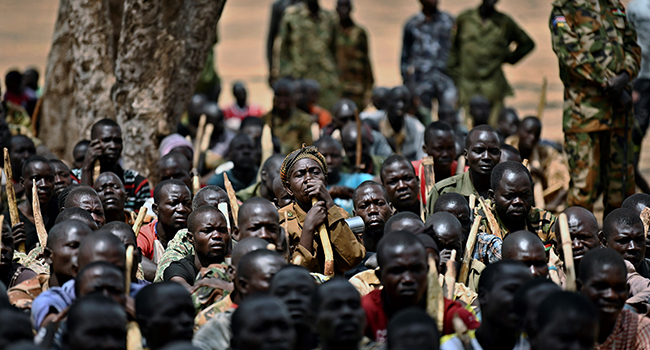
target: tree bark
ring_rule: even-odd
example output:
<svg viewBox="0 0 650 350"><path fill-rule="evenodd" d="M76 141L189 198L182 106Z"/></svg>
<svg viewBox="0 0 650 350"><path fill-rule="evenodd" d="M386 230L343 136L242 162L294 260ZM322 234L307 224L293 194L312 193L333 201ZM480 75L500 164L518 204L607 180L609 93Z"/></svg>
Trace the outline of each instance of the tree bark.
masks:
<svg viewBox="0 0 650 350"><path fill-rule="evenodd" d="M114 118L114 109L110 93L111 88L115 81L114 73L114 31L110 16L108 0L61 0L46 72L39 137L56 156L71 160L73 148L77 141L89 137L89 130L93 123L102 118Z"/></svg>
<svg viewBox="0 0 650 350"><path fill-rule="evenodd" d="M161 138L175 131L181 115L186 108L205 63L209 51L215 42L216 26L226 0L189 0L177 1L125 0L122 27L117 56L115 74L117 80L113 88L113 99L116 111L116 119L122 128L124 143L123 156L126 168L135 168L148 178L153 174L156 160L159 158L158 145Z"/></svg>

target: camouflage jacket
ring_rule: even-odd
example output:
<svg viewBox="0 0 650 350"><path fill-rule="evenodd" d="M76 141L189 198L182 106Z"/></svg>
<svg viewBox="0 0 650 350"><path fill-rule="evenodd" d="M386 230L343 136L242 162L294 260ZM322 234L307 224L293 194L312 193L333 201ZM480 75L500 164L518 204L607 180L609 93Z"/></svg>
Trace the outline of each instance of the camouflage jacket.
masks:
<svg viewBox="0 0 650 350"><path fill-rule="evenodd" d="M295 108L288 120L284 121L271 111L263 117L264 122L270 126L273 134L279 137L281 141L281 147L282 153L287 154L301 147L304 142L307 146L312 144L311 124L312 122L311 116L296 108Z"/></svg>
<svg viewBox="0 0 650 350"><path fill-rule="evenodd" d="M636 32L628 22L623 5L619 0L555 0L548 24L551 31L553 48L559 60L560 76L565 88L564 97L563 129L565 133L586 132L594 132L624 127L625 114L614 113L614 98L608 97L601 85L620 73L627 72L632 80L638 75L641 57L641 50L636 41Z"/></svg>
<svg viewBox="0 0 650 350"><path fill-rule="evenodd" d="M318 18L314 19L308 7L302 2L286 9L280 25L280 44L279 77L291 76L295 78L314 79L320 83L322 90L330 90L338 87L339 83L335 54L335 41L338 24L337 17L332 13L321 8L318 13Z"/></svg>
<svg viewBox="0 0 650 350"><path fill-rule="evenodd" d="M551 212L537 208L531 208L526 219L526 230L527 230L535 234L541 239L545 246L547 251L552 247L556 247L557 243L554 230L554 225L557 219ZM485 209L479 201L474 213L474 214L483 216L478 231L488 233L496 236L488 222L487 217L485 213ZM501 232L502 237L504 238L511 233L499 217L495 205L489 200L485 200L486 205L488 206L490 211L495 218Z"/></svg>
<svg viewBox="0 0 650 350"><path fill-rule="evenodd" d="M413 67L413 79L417 82L423 81L434 78L435 74L438 74L446 72L451 45L452 32L455 28L455 18L446 12L437 12L433 15L431 20L427 20L424 14L420 12L409 20L404 27L402 52L401 53L401 72L403 80L408 82L408 74L409 68Z"/></svg>
<svg viewBox="0 0 650 350"><path fill-rule="evenodd" d="M154 283L162 282L164 278L164 271L172 262L177 261L194 254L194 246L189 242L187 229L183 229L178 231L172 240L168 242L168 244L157 266Z"/></svg>
<svg viewBox="0 0 650 350"><path fill-rule="evenodd" d="M368 38L365 29L355 24L350 27L346 28L339 27L336 38L336 57L339 74L339 78L343 92L361 95L368 95L374 83L373 73L369 55L369 51Z"/></svg>
<svg viewBox="0 0 650 350"><path fill-rule="evenodd" d="M230 294L230 290L206 286L202 286L195 289L191 295L196 311L199 312L203 310L217 301ZM213 264L205 268L202 269L197 276L195 282L195 286L200 280L213 278L228 282L232 282L227 272L228 264Z"/></svg>

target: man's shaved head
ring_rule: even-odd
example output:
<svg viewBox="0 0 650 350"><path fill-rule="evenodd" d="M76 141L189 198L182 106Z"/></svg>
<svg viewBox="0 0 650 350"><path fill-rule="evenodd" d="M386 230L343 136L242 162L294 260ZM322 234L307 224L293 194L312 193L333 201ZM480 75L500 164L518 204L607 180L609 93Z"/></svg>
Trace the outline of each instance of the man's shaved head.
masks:
<svg viewBox="0 0 650 350"><path fill-rule="evenodd" d="M55 224L57 224L66 220L77 220L82 222L88 226L93 231L98 229L97 223L94 220L90 213L80 208L69 208L64 210L60 212L56 218Z"/></svg>
<svg viewBox="0 0 650 350"><path fill-rule="evenodd" d="M192 203L192 208L195 209L201 206L206 205L210 205L217 206L218 203L224 202L229 204L228 196L225 190L218 186L212 185L208 185L197 192L194 197Z"/></svg>
<svg viewBox="0 0 650 350"><path fill-rule="evenodd" d="M546 259L545 249L544 245L539 237L531 232L522 230L510 234L503 240L502 255L504 260L514 260L522 262L529 268L533 276L546 278L548 275L548 267Z"/></svg>
<svg viewBox="0 0 650 350"><path fill-rule="evenodd" d="M70 231L75 230L84 237L93 232L87 225L82 222L78 220L72 219L68 219L70 220L65 220L58 223L53 226L48 233L47 243L47 247L51 247L58 244L59 240L69 233Z"/></svg>
<svg viewBox="0 0 650 350"><path fill-rule="evenodd" d="M630 209L634 211L640 215L641 211L646 208L650 207L650 194L642 193L637 193L625 199L622 204L622 208Z"/></svg>
<svg viewBox="0 0 650 350"><path fill-rule="evenodd" d="M231 265L236 267L243 256L253 251L261 249L266 249L269 243L266 241L257 237L247 237L249 238L242 239L233 249L231 257Z"/></svg>
<svg viewBox="0 0 650 350"><path fill-rule="evenodd" d="M411 212L400 212L390 217L390 218L386 223L384 229L384 235L397 231L408 231L412 233L417 232L425 227L424 224L419 216Z"/></svg>
<svg viewBox="0 0 650 350"><path fill-rule="evenodd" d="M463 252L463 242L462 227L458 219L453 215L447 212L439 212L431 215L427 220L424 227L431 227L433 231L433 235L432 237L440 250L457 250L457 260L459 260Z"/></svg>
<svg viewBox="0 0 650 350"><path fill-rule="evenodd" d="M377 258L380 268L388 262L391 252L395 251L402 250L406 247L417 247L418 251L421 251L426 260L426 249L421 241L412 233L404 231L398 231L400 232L395 232L389 235L385 235L379 243L377 250Z"/></svg>
<svg viewBox="0 0 650 350"><path fill-rule="evenodd" d="M124 271L126 263L126 250L121 240L114 235L108 232L99 232L87 236L81 241L79 249L79 267L82 268L89 263L95 261L105 261L115 265Z"/></svg>

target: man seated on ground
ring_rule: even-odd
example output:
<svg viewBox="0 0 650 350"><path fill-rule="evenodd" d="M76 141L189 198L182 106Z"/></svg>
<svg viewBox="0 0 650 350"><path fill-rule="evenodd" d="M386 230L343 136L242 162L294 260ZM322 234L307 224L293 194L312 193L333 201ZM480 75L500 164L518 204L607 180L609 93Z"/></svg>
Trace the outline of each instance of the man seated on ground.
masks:
<svg viewBox="0 0 650 350"><path fill-rule="evenodd" d="M253 294L268 291L271 278L286 264L278 253L264 249L260 249L249 253L242 257L237 266L237 274L235 282L237 293L237 298L233 300L235 304L230 308L221 313L217 314L198 330L193 337L193 345L205 350L227 350L232 336L230 327L232 315L239 304Z"/></svg>
<svg viewBox="0 0 650 350"><path fill-rule="evenodd" d="M351 214L353 210L353 206L352 197L355 189L364 181L372 180L373 176L369 174L359 173L347 173L342 171L342 165L343 157L341 144L330 136L325 135L316 141L314 145L326 160L328 172L327 178L328 182L328 190L333 199L335 204L341 207Z"/></svg>
<svg viewBox="0 0 650 350"><path fill-rule="evenodd" d="M180 153L185 156L189 163L193 160L194 152L194 148L193 144L184 137L178 133L174 133L167 136L160 141L159 150L161 158L172 152L176 152Z"/></svg>
<svg viewBox="0 0 650 350"><path fill-rule="evenodd" d="M540 310L539 305L550 295L563 290L559 286L549 279L534 278L517 289L513 302L514 308L517 314L522 330L526 332L526 335L522 334L523 338L527 336L528 341L532 335L536 334L538 329L536 321Z"/></svg>
<svg viewBox="0 0 650 350"><path fill-rule="evenodd" d="M628 297L628 289L626 283L627 269L624 261L618 253L611 249L595 249L586 253L582 260L579 273L576 281L579 292L586 296L598 310L599 325L595 350L616 349L650 349L650 320L643 315L637 314L633 311L624 309L625 303Z"/></svg>
<svg viewBox="0 0 650 350"><path fill-rule="evenodd" d="M335 205L327 189L327 164L323 155L319 153L315 147L305 147L294 151L286 157L283 163L280 174L284 187L294 199L293 203L279 210L281 226L286 227L290 242L292 260L294 264L303 266L312 272L324 273L325 257L317 235L319 229L324 223L329 232L334 258L334 271L340 274L358 265L365 256L365 249L345 222L347 215L343 209ZM316 198L317 202L312 205L312 198ZM288 217L285 221L285 212Z"/></svg>
<svg viewBox="0 0 650 350"><path fill-rule="evenodd" d="M459 221L450 213L442 212L435 213L429 217L425 223L425 229L422 233L429 235L435 242L439 251L440 263L439 271L444 274L446 270L446 265L451 257L452 251L456 250L456 262L460 263L464 254L465 246L465 242L462 235L462 228Z"/></svg>
<svg viewBox="0 0 650 350"><path fill-rule="evenodd" d="M284 78L277 81L273 86L274 93L273 108L268 114L263 117L265 123L271 127L273 134L282 137L282 153L287 154L301 147L303 143L309 145L312 143L311 125L312 120L310 115L296 108L294 97L294 83L288 79Z"/></svg>
<svg viewBox="0 0 650 350"><path fill-rule="evenodd" d="M455 175L458 163L456 159L455 134L452 128L448 123L441 121L430 123L426 128L424 134L424 151L429 157L433 158L434 170L435 177L434 183L441 181ZM420 169L423 159L411 162L419 177L421 176ZM426 198L426 181L421 181L421 198Z"/></svg>
<svg viewBox="0 0 650 350"><path fill-rule="evenodd" d="M383 164L380 171L382 184L386 189L388 193L390 201L397 212L409 211L417 215L421 215L421 205L419 199L419 194L420 182L411 163L405 157L398 155L394 155L387 158Z"/></svg>
<svg viewBox="0 0 650 350"><path fill-rule="evenodd" d="M89 186L93 185L94 176L99 174L93 174L96 159L100 161L100 173L109 171L115 173L120 179L124 185L127 192L127 197L125 207L128 210L138 212L141 206L151 197L150 186L147 179L134 170L130 169L124 169L120 166L119 162L123 148L121 128L116 122L110 119L102 119L94 124L91 130L91 140L81 169L72 169L73 174L81 183Z"/></svg>
<svg viewBox="0 0 650 350"><path fill-rule="evenodd" d="M164 272L171 262L180 260L186 257L194 254L194 249L193 244L189 242L189 234L187 228L183 228L178 231L172 239L168 242L167 247L164 251L155 269L155 275L154 282L161 282L163 279ZM197 192L192 200L192 209L196 209L201 206L210 205L217 207L219 203L227 203L229 215L229 220L232 224L232 216L228 196L225 190L217 186L208 185Z"/></svg>
<svg viewBox="0 0 650 350"><path fill-rule="evenodd" d="M536 177L536 181L541 181L544 189L544 200L545 204L544 208L551 211L556 211L564 206L568 192L570 177L568 169L568 165L563 155L554 148L548 145L540 144L540 139L542 124L538 118L534 117L525 117L521 123L516 134L506 139L506 143L515 147L519 150L522 159L528 159L531 173Z"/></svg>
<svg viewBox="0 0 650 350"><path fill-rule="evenodd" d="M528 170L523 164L516 162L507 162L496 165L491 174L492 189L489 190L489 200L485 202L489 207L489 212L479 203L475 212L483 217L479 231L489 233L499 237L507 237L511 232L526 230L536 234L543 242L547 250L556 245L555 233L551 230L557 218L550 212L542 209L532 207L533 201L533 189L532 178ZM486 217L490 213L496 220L496 226L491 225Z"/></svg>
<svg viewBox="0 0 650 350"><path fill-rule="evenodd" d="M440 335L435 320L432 318L423 310L412 308L398 312L388 324L387 350L406 350L410 349L433 350L439 350L440 346Z"/></svg>
<svg viewBox="0 0 650 350"><path fill-rule="evenodd" d="M238 242L249 237L257 237L262 239L273 245L278 249L280 248L282 239L282 234L280 230L280 218L277 210L271 202L261 197L253 197L242 204L239 210L238 220L238 224L233 233L233 238Z"/></svg>
<svg viewBox="0 0 650 350"><path fill-rule="evenodd" d="M576 276L579 274L580 266L583 257L588 251L596 249L600 247L599 232L599 226L596 218L592 212L582 207L570 207L563 212L567 217L573 258ZM565 265L563 249L558 249L558 254L561 261L555 263L555 271L557 271L560 284L564 285L566 281L566 273L564 270ZM558 221L556 221L554 230L558 243L558 247L562 247L563 242L558 227ZM551 265L554 262L550 261Z"/></svg>
<svg viewBox="0 0 650 350"><path fill-rule="evenodd" d="M520 325L513 303L516 290L532 278L530 272L522 263L514 261L501 261L487 266L480 277L478 289L478 297L482 318L480 326L475 330L469 330L472 348L476 350L489 349L512 349L517 350L525 348L519 335ZM441 344L441 350L457 350L466 349L459 337L455 335Z"/></svg>
<svg viewBox="0 0 650 350"><path fill-rule="evenodd" d="M470 195L480 196L484 198L488 198L488 192L491 187L490 178L494 167L500 162L501 152L498 133L494 129L486 125L476 127L469 132L465 140L465 149L463 153L469 170L461 174L457 174L449 178L436 183L427 200L430 213L437 198L444 193L459 193L465 197L468 202Z"/></svg>
<svg viewBox="0 0 650 350"><path fill-rule="evenodd" d="M364 122L361 129L362 145L361 159L358 167L356 166L357 148L357 124L354 122L349 122L341 128L341 142L346 154L343 165L343 169L348 172L359 172L379 177L381 165L385 159L393 153L392 149L382 134L374 130ZM381 150L372 151L376 142L376 137L382 137L384 144ZM380 152L380 154L373 154L373 152ZM378 133L378 135L373 134Z"/></svg>
<svg viewBox="0 0 650 350"><path fill-rule="evenodd" d="M522 158L520 153L518 149L513 146L506 144L502 144L501 147L501 151L502 151L500 163L508 161L513 161L523 163Z"/></svg>
<svg viewBox="0 0 650 350"><path fill-rule="evenodd" d="M646 253L645 236L645 232L643 224L640 218L631 210L620 208L613 211L605 217L603 224L601 241L604 247L611 248L617 252L627 261L631 263L636 272L645 278L650 278L650 261L645 258Z"/></svg>
<svg viewBox="0 0 650 350"><path fill-rule="evenodd" d="M186 184L188 188L192 188L192 164L183 154L177 151L174 151L167 154L160 159L157 164L159 173L160 181L164 181L170 179L174 179L179 180Z"/></svg>
<svg viewBox="0 0 650 350"><path fill-rule="evenodd" d="M261 153L259 151L259 145L251 138L247 134L240 133L231 140L228 155L229 159L233 162L233 168L222 173L216 174L209 179L207 183L225 188L225 179L224 174L227 174L234 190L237 191L244 189L254 184L257 178L257 174L259 166Z"/></svg>
<svg viewBox="0 0 650 350"><path fill-rule="evenodd" d="M165 271L163 280L176 282L182 285L191 292L198 275L203 269L219 264L223 272L222 276L226 276L224 261L226 256L230 250L230 235L227 228L226 219L219 210L212 206L207 205L198 208L191 213L188 218L189 241L193 243L194 249L194 255L189 256L178 261L173 261Z"/></svg>
<svg viewBox="0 0 650 350"><path fill-rule="evenodd" d="M351 284L342 278L337 277L318 286L312 297L312 310L315 315L315 325L320 341L320 348L325 349L356 350L361 349L364 335L364 329L366 325L364 308L362 308L359 294Z"/></svg>
<svg viewBox="0 0 650 350"><path fill-rule="evenodd" d="M529 269L534 278L540 277L544 279L548 278L549 270L544 245L538 236L528 231L520 230L508 235L503 241L502 254L504 260L512 260L524 263Z"/></svg>
<svg viewBox="0 0 650 350"><path fill-rule="evenodd" d="M50 162L53 168L54 172L54 194L58 196L60 193L72 183L72 178L70 170L65 163L60 160L56 159L51 159Z"/></svg>
<svg viewBox="0 0 650 350"><path fill-rule="evenodd" d="M354 145L356 145L357 133L356 117L355 116L358 112L357 104L350 99L344 98L336 103L333 109L333 118L332 123L322 130L324 135L334 135L334 130L339 130L341 134L341 141L348 154L348 148L347 141L349 140ZM391 155L393 151L385 137L378 131L363 123L362 126L362 136L364 140L364 149L367 148L367 155L381 158L385 158ZM352 129L346 132L349 134L345 137L347 124L352 124ZM352 155L349 159L356 159ZM372 172L365 171L367 174Z"/></svg>
<svg viewBox="0 0 650 350"><path fill-rule="evenodd" d="M428 269L426 249L419 239L409 232L402 231L388 234L379 244L377 255L380 269L376 272L384 288L380 290L373 291L362 298L361 303L366 312L367 320L365 335L371 339L380 342L385 342L387 325L391 317L401 310L411 307L426 308L427 276ZM456 313L470 329L478 328L479 323L469 311L465 310L460 303L445 299L444 334L453 334L452 318Z"/></svg>
<svg viewBox="0 0 650 350"><path fill-rule="evenodd" d="M12 233L8 223L4 221L0 223L1 227L0 246L1 255L0 256L0 281L9 289L36 276L36 273L32 270L19 263L18 261L14 260L14 242Z"/></svg>
<svg viewBox="0 0 650 350"><path fill-rule="evenodd" d="M123 222L133 225L135 221L135 216L134 212L126 210L125 209L126 192L124 186L118 176L111 172L103 172L95 179L94 188L100 199L104 210L105 222L107 223L116 221Z"/></svg>
<svg viewBox="0 0 650 350"><path fill-rule="evenodd" d="M411 94L406 86L398 86L391 89L388 93L386 98L387 104L386 112L381 119L377 120L381 132L396 153L402 155L410 161L421 159L424 155L422 147L424 144L424 132L425 128L419 120L412 116L406 113L411 98Z"/></svg>
<svg viewBox="0 0 650 350"><path fill-rule="evenodd" d="M36 183L38 197L42 216L46 230L51 229L54 224L57 213L55 201L51 200L54 194L54 172L50 162L46 158L39 156L31 156L22 163L22 174L20 178L20 184L24 189L26 200L18 204L19 218L20 222L13 226L11 230L13 235L15 247L25 244L25 253L29 253L34 248L39 241L34 220L33 203L32 205L33 196L32 192L34 183ZM3 213L6 222L11 223L9 212L8 210Z"/></svg>
<svg viewBox="0 0 650 350"><path fill-rule="evenodd" d="M76 143L75 147L73 149L73 169L78 169L82 167L88 147L91 141L87 140L80 140L80 141Z"/></svg>
<svg viewBox="0 0 650 350"><path fill-rule="evenodd" d="M95 231L99 229L91 214L85 210L75 207L62 210L57 216L56 219L55 224L59 223L66 220L76 220L80 221L85 224L93 231Z"/></svg>
<svg viewBox="0 0 650 350"><path fill-rule="evenodd" d="M159 183L154 190L154 201L153 210L158 217L158 219L142 227L138 236L138 246L141 250L144 257L155 264L159 262L168 244L174 237L178 231L187 227L187 219L192 210L191 201L191 191L184 183L178 180L166 180Z"/></svg>
<svg viewBox="0 0 650 350"><path fill-rule="evenodd" d="M64 206L62 209L76 208L80 208L87 211L92 217L98 227L101 228L105 223L105 214L101 200L97 192L92 187L84 186L79 186L71 190L65 199Z"/></svg>
<svg viewBox="0 0 650 350"><path fill-rule="evenodd" d="M109 262L103 261L95 261L88 264L81 269L75 278L75 283L74 288L76 299L82 298L86 295L93 293L100 293L112 299L122 307L126 307L125 280L124 271Z"/></svg>
<svg viewBox="0 0 650 350"><path fill-rule="evenodd" d="M292 204L293 199L291 195L289 195L283 185L280 177L278 177L273 180L273 190L275 194L275 198L274 203L278 209L282 208L288 205Z"/></svg>
<svg viewBox="0 0 650 350"><path fill-rule="evenodd" d="M232 90L233 97L235 98L235 103L227 107L223 110L224 118L227 127L235 132L239 131L241 122L245 118L249 116L256 117L261 117L264 113L260 105L252 104L248 104L246 87L243 82L239 81L233 83Z"/></svg>
<svg viewBox="0 0 650 350"><path fill-rule="evenodd" d="M241 297L240 293L237 289L236 283L233 283L227 294L225 288L223 294L223 298L215 301L210 305L199 311L194 320L194 327L195 331L204 325L218 314L222 313L236 305L241 301ZM264 249L268 249L268 243L262 239L255 237L250 237L240 241L232 250L231 263L228 267L228 278L234 282L237 278L237 267L242 257L253 251Z"/></svg>
<svg viewBox="0 0 650 350"><path fill-rule="evenodd" d="M518 116L516 110L512 108L502 108L498 116L498 119L496 129L499 133L501 142L502 143L509 137L516 134L520 125L520 121Z"/></svg>
<svg viewBox="0 0 650 350"><path fill-rule="evenodd" d="M300 97L296 100L297 107L307 114L311 115L312 122L318 124L320 128L324 128L332 122L332 114L326 109L316 104L319 98L320 90L320 85L316 80L310 79L302 79L297 81L296 82L296 89L300 89L300 92L296 95ZM331 109L331 104L327 107Z"/></svg>
<svg viewBox="0 0 650 350"><path fill-rule="evenodd" d="M137 239L131 225L117 221L106 224L101 231L109 232L119 238L127 250L130 245L134 247L132 260L133 262L131 281L135 283L144 284L149 284L152 279L152 275L145 275L141 265L142 255L139 249L137 249ZM147 279L144 277L151 277Z"/></svg>
<svg viewBox="0 0 650 350"><path fill-rule="evenodd" d="M537 318L538 332L530 334L531 350L559 349L593 349L598 327L598 315L595 309L585 297L575 293L558 291L542 301Z"/></svg>
<svg viewBox="0 0 650 350"><path fill-rule="evenodd" d="M241 305L232 315L232 339L222 348L236 350L257 350L271 347L276 350L291 350L296 349L296 334L292 324L290 315L286 308L277 298L266 295L261 295L252 298Z"/></svg>
<svg viewBox="0 0 650 350"><path fill-rule="evenodd" d="M274 201L276 197L273 188L273 183L274 179L279 178L280 168L285 157L283 154L274 154L265 161L260 172L260 181L255 183L254 184L236 192L237 198L243 202L253 197L263 197L270 201Z"/></svg>
<svg viewBox="0 0 650 350"><path fill-rule="evenodd" d="M74 269L75 273L90 263L96 261L105 261L115 265L124 273L126 262L126 251L121 241L115 236L109 232L96 232L98 233L88 234L81 241L78 247L78 257L74 256L66 258L73 259L73 264L77 262L78 268ZM34 300L32 307L32 319L36 329L45 326L56 318L58 313L60 313L74 302L76 298L75 289L75 279L70 279L59 287L53 287L42 293ZM131 283L131 294L134 295L142 286ZM79 223L75 225L83 225ZM76 228L79 230L84 228Z"/></svg>
<svg viewBox="0 0 650 350"><path fill-rule="evenodd" d="M62 347L68 349L88 350L99 349L125 349L127 346L127 315L123 307L110 298L100 294L93 294L82 298L70 308L66 324L67 328L62 338Z"/></svg>
<svg viewBox="0 0 650 350"><path fill-rule="evenodd" d="M171 282L153 283L143 288L135 297L135 304L136 318L143 338L151 350L158 350L173 342L191 340L193 335L192 324L194 309L190 295L181 285Z"/></svg>
<svg viewBox="0 0 650 350"><path fill-rule="evenodd" d="M392 214L392 206L385 188L379 183L372 181L365 181L356 188L353 195L354 207L354 214L362 219L364 223L363 242L366 252L366 258L376 253L377 246L384 234L384 230L385 226Z"/></svg>
<svg viewBox="0 0 650 350"><path fill-rule="evenodd" d="M272 278L270 284L269 293L273 296L278 298L288 309L296 334L296 341L295 350L310 350L318 347L318 337L316 333L317 329L313 324L315 316L313 308L313 302L317 288L317 283L311 275L305 268L294 265L286 265L279 270ZM335 304L343 306L345 304Z"/></svg>
<svg viewBox="0 0 650 350"><path fill-rule="evenodd" d="M622 208L624 208L632 210L639 215L643 222L646 232L650 226L650 195L643 193L638 193L629 197L623 201ZM646 236L646 258L650 258L650 249L647 247L650 246L650 237Z"/></svg>

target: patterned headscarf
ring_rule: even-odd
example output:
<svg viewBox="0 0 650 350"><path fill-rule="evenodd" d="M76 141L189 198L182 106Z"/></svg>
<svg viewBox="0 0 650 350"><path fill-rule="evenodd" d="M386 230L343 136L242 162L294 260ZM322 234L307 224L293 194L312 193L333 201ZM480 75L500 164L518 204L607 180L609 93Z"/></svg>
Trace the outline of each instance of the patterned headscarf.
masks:
<svg viewBox="0 0 650 350"><path fill-rule="evenodd" d="M294 165L300 160L308 158L312 159L318 163L322 169L327 179L327 165L325 157L318 151L316 147L311 146L307 147L303 145L303 147L292 152L285 158L280 169L280 176L282 183L285 188L289 188L289 179L290 173Z"/></svg>

